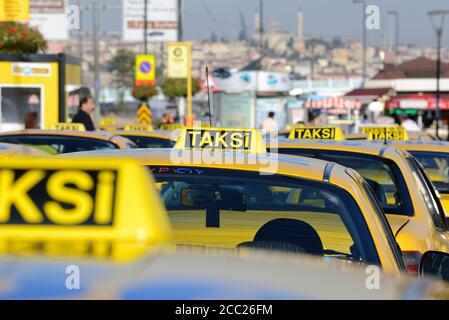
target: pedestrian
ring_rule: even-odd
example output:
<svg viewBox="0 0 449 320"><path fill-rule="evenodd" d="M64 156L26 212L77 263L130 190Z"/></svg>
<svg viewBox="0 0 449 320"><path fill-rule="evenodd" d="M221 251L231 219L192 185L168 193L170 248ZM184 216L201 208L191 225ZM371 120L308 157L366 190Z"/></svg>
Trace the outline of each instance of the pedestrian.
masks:
<svg viewBox="0 0 449 320"><path fill-rule="evenodd" d="M30 111L26 113L25 120L25 129L35 129L37 128L38 116L37 112Z"/></svg>
<svg viewBox="0 0 449 320"><path fill-rule="evenodd" d="M91 115L95 108L95 104L92 98L93 97L84 97L80 99L79 109L77 113L74 117L73 116L72 123L78 123L83 124L86 130L89 131L95 131L95 127L91 117Z"/></svg>
<svg viewBox="0 0 449 320"><path fill-rule="evenodd" d="M165 112L162 116L161 121L159 128L163 127L161 126L163 125L167 125L168 123L168 117L166 113Z"/></svg>
<svg viewBox="0 0 449 320"><path fill-rule="evenodd" d="M402 115L400 117L401 122L401 126L405 128L406 131L415 132L420 132L421 130L421 129L414 119L410 116Z"/></svg>
<svg viewBox="0 0 449 320"><path fill-rule="evenodd" d="M271 112L268 113L268 117L263 121L261 128L262 134L264 135L268 133L278 131L279 129L277 121L273 118L275 118L275 113L271 111Z"/></svg>

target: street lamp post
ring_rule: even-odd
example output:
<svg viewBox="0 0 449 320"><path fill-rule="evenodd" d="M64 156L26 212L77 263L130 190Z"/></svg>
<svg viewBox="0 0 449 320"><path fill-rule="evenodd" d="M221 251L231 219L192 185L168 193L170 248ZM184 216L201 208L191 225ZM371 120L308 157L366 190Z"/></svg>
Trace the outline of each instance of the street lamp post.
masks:
<svg viewBox="0 0 449 320"><path fill-rule="evenodd" d="M436 124L436 135L439 139L439 122L441 118L440 103L440 88L441 66L441 40L443 32L444 23L445 17L449 12L448 10L437 10L433 11L429 11L428 14L430 18L437 37L437 56L436 79L436 110L435 114ZM449 142L449 123L448 126L448 134L447 138Z"/></svg>
<svg viewBox="0 0 449 320"><path fill-rule="evenodd" d="M366 55L367 39L366 32L365 19L366 5L366 1L364 0L353 0L354 5L355 4L362 4L362 28L363 36L362 34L363 40L363 60L362 58L363 64L362 84L363 88L365 83L367 73L366 70Z"/></svg>
<svg viewBox="0 0 449 320"><path fill-rule="evenodd" d="M148 54L148 0L144 0L144 53L145 55Z"/></svg>

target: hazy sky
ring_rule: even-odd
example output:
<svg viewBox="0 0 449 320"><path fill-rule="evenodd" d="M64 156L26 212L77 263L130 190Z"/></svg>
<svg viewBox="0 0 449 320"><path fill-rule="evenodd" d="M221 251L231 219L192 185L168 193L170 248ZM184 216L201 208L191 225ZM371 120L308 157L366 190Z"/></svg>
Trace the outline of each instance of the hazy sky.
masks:
<svg viewBox="0 0 449 320"><path fill-rule="evenodd" d="M274 20L278 21L288 30L294 32L296 28L296 11L301 6L304 13L304 34L309 35L315 35L330 38L336 36L340 36L344 38L361 38L361 4L353 4L351 0L264 0L264 15L265 25ZM254 28L254 13L259 5L259 0L184 0L184 30L185 40L194 39L208 39L213 31L219 38L236 39L240 31L240 11L244 16L248 31L251 35ZM368 40L370 44L381 45L382 34L388 32L388 22L387 11L394 10L398 11L400 16L400 37L401 43L413 44L417 46L435 46L436 38L429 18L426 13L430 10L443 9L449 10L449 0L366 0L367 4L379 6L381 14L381 29L377 31L368 31ZM106 29L121 30L121 13L117 11L103 14L103 27ZM445 24L443 42L443 47L449 47L449 15ZM121 0L96 0L100 2L121 4ZM84 27L89 29L90 25L88 14L86 13ZM93 0L81 0L86 4L91 3ZM71 0L72 4L76 0Z"/></svg>

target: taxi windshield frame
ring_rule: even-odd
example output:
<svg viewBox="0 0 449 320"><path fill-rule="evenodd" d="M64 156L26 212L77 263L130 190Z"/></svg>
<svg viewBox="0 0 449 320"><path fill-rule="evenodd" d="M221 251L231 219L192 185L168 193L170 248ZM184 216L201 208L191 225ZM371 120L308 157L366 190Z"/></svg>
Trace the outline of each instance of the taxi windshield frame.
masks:
<svg viewBox="0 0 449 320"><path fill-rule="evenodd" d="M193 170L198 169L202 170L204 174L194 176L187 174L158 173L160 168L177 168L180 166L157 166L149 165L148 167L151 171L157 183L172 181L177 181L181 182L190 180L199 183L206 180L209 183L218 181L225 184L232 181L240 183L245 182L253 182L259 184L264 184L275 186L296 188L306 185L316 188L318 187L338 195L341 199L345 198L344 202L346 209L350 207L351 211L337 213L342 219L344 215L350 215L344 217L350 225L345 225L346 230L353 240L363 245L362 255L363 259L360 263L369 264L381 265L380 259L371 233L367 225L361 209L353 197L344 189L335 185L319 181L286 175L277 174L269 176L262 176L257 172L240 170L237 179L235 176L236 170L183 166L182 169L189 169ZM171 211L168 207L166 211ZM353 260L355 263L359 260Z"/></svg>
<svg viewBox="0 0 449 320"><path fill-rule="evenodd" d="M344 166L347 165L341 163L335 158L339 156L354 157L355 161L358 158L370 159L377 162L385 164L389 167L397 183L398 190L400 193L400 203L395 206L382 206L382 208L386 214L406 216L414 217L414 210L411 197L404 177L398 165L394 161L378 156L367 154L351 152L352 151L342 151L319 149L297 148L280 148L276 151L280 154L286 154L324 160L338 163ZM356 171L358 169L351 168Z"/></svg>

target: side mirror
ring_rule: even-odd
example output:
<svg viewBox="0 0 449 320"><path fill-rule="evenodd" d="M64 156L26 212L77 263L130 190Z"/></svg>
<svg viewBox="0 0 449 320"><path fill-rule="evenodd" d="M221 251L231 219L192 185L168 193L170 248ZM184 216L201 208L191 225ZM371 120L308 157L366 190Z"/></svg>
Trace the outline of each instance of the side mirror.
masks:
<svg viewBox="0 0 449 320"><path fill-rule="evenodd" d="M449 254L440 252L435 252L431 251L425 253L422 258L420 266L420 276L423 278L430 276L444 281L449 282Z"/></svg>

